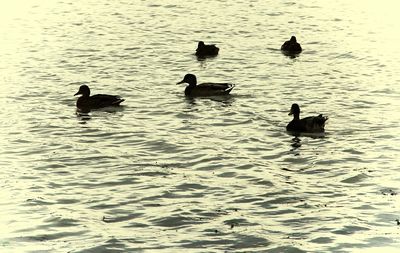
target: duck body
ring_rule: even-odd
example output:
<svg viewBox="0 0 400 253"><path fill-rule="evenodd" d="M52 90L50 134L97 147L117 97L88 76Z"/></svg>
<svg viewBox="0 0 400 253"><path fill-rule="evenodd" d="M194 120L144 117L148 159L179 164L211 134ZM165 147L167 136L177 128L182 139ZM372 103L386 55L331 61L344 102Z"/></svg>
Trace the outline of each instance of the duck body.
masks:
<svg viewBox="0 0 400 253"><path fill-rule="evenodd" d="M228 95L233 88L234 88L234 84L226 83L201 83L201 84L193 86L189 85L185 88L185 95L188 96L213 96Z"/></svg>
<svg viewBox="0 0 400 253"><path fill-rule="evenodd" d="M281 50L286 52L289 53L300 53L302 50L301 46L297 41L296 37L294 36L292 36L291 39L285 42L284 43L281 47Z"/></svg>
<svg viewBox="0 0 400 253"><path fill-rule="evenodd" d="M293 119L286 127L287 131L298 132L308 132L313 133L324 132L325 122L328 118L321 115L323 114L321 114L317 116L312 116L300 119Z"/></svg>
<svg viewBox="0 0 400 253"><path fill-rule="evenodd" d="M219 51L219 48L212 44L213 45L206 45L203 41L199 41L198 43L198 47L197 47L195 55L199 57L215 56L218 55Z"/></svg>
<svg viewBox="0 0 400 253"><path fill-rule="evenodd" d="M120 96L101 94L90 96L90 90L88 86L87 85L84 85L80 86L79 91L74 95L78 95L81 94L82 96L78 98L76 105L78 108L83 109L81 108L88 109L97 109L112 106L118 106L125 100L120 97Z"/></svg>
<svg viewBox="0 0 400 253"><path fill-rule="evenodd" d="M286 126L286 130L288 131L295 132L316 133L322 133L325 131L324 126L325 128L325 123L328 119L328 117L324 116L321 114L317 116L313 116L307 117L300 119L299 114L300 116L300 110L298 105L297 104L293 104L290 112L289 115L294 115L294 119Z"/></svg>
<svg viewBox="0 0 400 253"><path fill-rule="evenodd" d="M185 88L185 95L193 97L214 96L228 95L232 90L235 86L234 84L230 83L202 83L197 85L197 80L195 75L191 74L186 74L183 80L177 83L177 84L186 83L189 85Z"/></svg>

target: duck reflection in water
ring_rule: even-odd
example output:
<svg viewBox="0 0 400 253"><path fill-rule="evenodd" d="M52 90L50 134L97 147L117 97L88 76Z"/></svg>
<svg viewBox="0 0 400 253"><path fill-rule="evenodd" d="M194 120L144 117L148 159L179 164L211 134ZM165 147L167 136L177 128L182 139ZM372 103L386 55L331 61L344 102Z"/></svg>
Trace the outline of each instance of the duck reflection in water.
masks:
<svg viewBox="0 0 400 253"><path fill-rule="evenodd" d="M227 107L231 106L234 101L234 96L210 96L206 98L210 101L215 102L217 103L214 103L218 106L219 105L223 107ZM199 105L197 97L187 96L186 95L185 100L190 106L197 106ZM205 101L204 98L201 98L201 101Z"/></svg>
<svg viewBox="0 0 400 253"><path fill-rule="evenodd" d="M292 141L291 146L294 148L290 150L293 151L297 150L296 149L300 148L302 144L301 145L301 140L302 139L298 138L298 136L296 136L290 141Z"/></svg>
<svg viewBox="0 0 400 253"><path fill-rule="evenodd" d="M85 112L84 112L78 108L77 107L76 114L80 124L86 124L91 118L91 114L90 116L89 111Z"/></svg>
<svg viewBox="0 0 400 253"><path fill-rule="evenodd" d="M124 110L124 107L120 106L118 107L106 107L99 110L93 110L93 111L89 108L78 108L77 107L76 112L77 120L78 118L80 124L84 124L86 123L93 118L99 117L103 117L111 114L115 114Z"/></svg>

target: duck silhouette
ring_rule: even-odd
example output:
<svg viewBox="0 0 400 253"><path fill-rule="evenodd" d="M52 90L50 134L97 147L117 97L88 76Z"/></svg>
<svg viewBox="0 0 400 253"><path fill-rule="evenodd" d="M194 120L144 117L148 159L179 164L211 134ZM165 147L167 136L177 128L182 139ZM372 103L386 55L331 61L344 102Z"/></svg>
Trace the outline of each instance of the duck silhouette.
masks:
<svg viewBox="0 0 400 253"><path fill-rule="evenodd" d="M324 116L321 114L317 116L312 116L300 119L300 109L298 104L292 104L291 109L289 115L293 115L293 119L286 127L287 131L296 132L316 133L320 133L324 132L325 123L328 119L328 117Z"/></svg>
<svg viewBox="0 0 400 253"><path fill-rule="evenodd" d="M303 50L302 49L295 36L292 36L290 40L283 42L285 43L281 46L281 50L286 52L287 53L299 53Z"/></svg>
<svg viewBox="0 0 400 253"><path fill-rule="evenodd" d="M118 106L125 100L120 97L120 96L101 94L90 96L90 88L86 85L81 85L78 91L74 96L79 95L83 95L79 97L77 101L76 106L81 109L97 109L112 106Z"/></svg>
<svg viewBox="0 0 400 253"><path fill-rule="evenodd" d="M212 44L213 45L206 45L203 41L199 41L198 43L198 47L197 47L195 55L202 58L210 56L214 56L218 55L219 51L219 48Z"/></svg>
<svg viewBox="0 0 400 253"><path fill-rule="evenodd" d="M215 96L228 95L235 86L234 84L228 83L202 83L197 85L197 79L195 75L191 74L186 74L183 79L183 80L177 83L178 84L187 83L188 85L185 89L185 95L188 96Z"/></svg>

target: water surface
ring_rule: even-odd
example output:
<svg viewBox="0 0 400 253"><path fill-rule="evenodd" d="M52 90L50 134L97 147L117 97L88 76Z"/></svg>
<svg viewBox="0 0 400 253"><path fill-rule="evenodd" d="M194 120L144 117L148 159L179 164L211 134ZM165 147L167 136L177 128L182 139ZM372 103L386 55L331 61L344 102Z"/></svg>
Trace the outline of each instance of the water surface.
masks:
<svg viewBox="0 0 400 253"><path fill-rule="evenodd" d="M381 4L375 1L212 1L181 1L171 0L154 3L146 1L40 1L6 0L1 3L0 28L0 105L2 109L0 140L1 196L0 248L2 252L345 252L387 252L400 246L399 206L400 93L399 82L400 64L398 3ZM293 102L299 103L304 116L322 113L329 116L325 135L318 137L302 136L295 138L284 130L291 118L287 114ZM100 110L77 116L74 95L81 84L88 84L94 93L118 94L126 99L122 108ZM195 73L200 82L232 82L237 84L230 97L186 99L183 94L184 86L174 85L187 73ZM199 39L220 46L220 56L199 62L193 54ZM296 35L304 50L297 58L285 57L278 48L292 35Z"/></svg>

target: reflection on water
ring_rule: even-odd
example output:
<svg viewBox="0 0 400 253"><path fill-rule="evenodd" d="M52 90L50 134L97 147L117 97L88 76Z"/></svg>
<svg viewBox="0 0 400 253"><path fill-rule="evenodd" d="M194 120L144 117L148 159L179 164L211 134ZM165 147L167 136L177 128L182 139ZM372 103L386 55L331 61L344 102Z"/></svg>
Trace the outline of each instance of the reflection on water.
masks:
<svg viewBox="0 0 400 253"><path fill-rule="evenodd" d="M111 114L122 113L124 110L124 106L109 106L111 107L106 107L98 109L86 108L76 108L76 113L78 120L82 123L91 119L92 117L91 111L93 113L102 114L102 116L103 116L107 114Z"/></svg>
<svg viewBox="0 0 400 253"><path fill-rule="evenodd" d="M91 119L90 110L85 110L83 111L79 109L77 109L76 112L77 117L80 122L80 123L85 124L86 122L87 121Z"/></svg>
<svg viewBox="0 0 400 253"><path fill-rule="evenodd" d="M300 137L299 139L296 135L292 140L291 146L294 148L290 151L293 151L299 148L300 146L301 148L301 142Z"/></svg>
<svg viewBox="0 0 400 253"><path fill-rule="evenodd" d="M400 112L399 71L400 50L397 44L398 11L395 5L369 1L312 1L291 2L269 1L164 1L156 4L143 1L0 1L0 59L0 104L2 108L0 140L1 189L0 252L181 252L350 252L354 251L387 252L399 249L399 172ZM285 128L290 119L286 112L292 103L299 103L310 116L322 111L330 116L325 135L290 135ZM236 83L230 97L186 98L183 86L173 85L186 73L195 73L204 81ZM96 85L96 93L124 94L124 107L76 111L76 87L88 83ZM194 54L194 40L216 41L221 49L217 57L200 60ZM304 52L293 59L280 53L280 46L292 34L300 35Z"/></svg>
<svg viewBox="0 0 400 253"><path fill-rule="evenodd" d="M286 51L281 51L283 55L284 55L292 59L293 59L300 56L300 53L294 53Z"/></svg>
<svg viewBox="0 0 400 253"><path fill-rule="evenodd" d="M208 100L208 101L212 102L216 102L217 103L213 103L212 106L216 106L217 109L220 106L227 107L232 106L232 104L235 100L234 95L226 95L224 96L218 96L198 97L185 97L185 102L186 100L187 104L192 105L192 106L199 105L198 101L204 102Z"/></svg>
<svg viewBox="0 0 400 253"><path fill-rule="evenodd" d="M214 55L216 56L196 56L197 60L201 63L206 63L204 62L208 59L212 59L218 57L218 55Z"/></svg>

